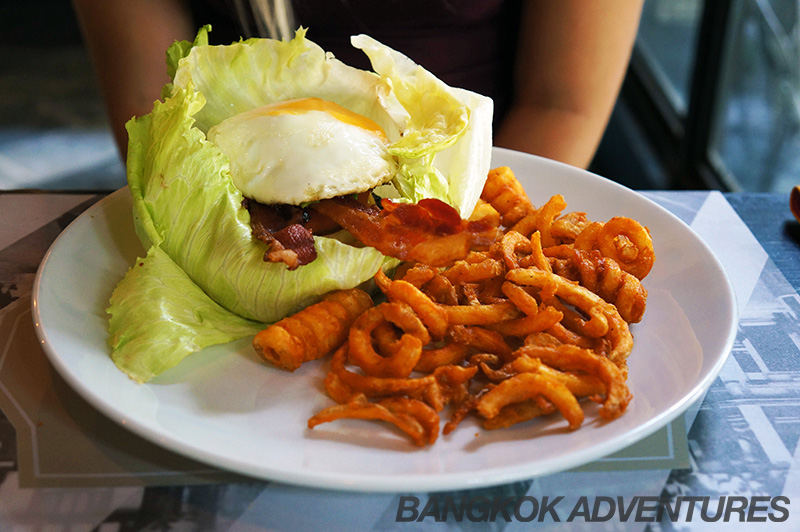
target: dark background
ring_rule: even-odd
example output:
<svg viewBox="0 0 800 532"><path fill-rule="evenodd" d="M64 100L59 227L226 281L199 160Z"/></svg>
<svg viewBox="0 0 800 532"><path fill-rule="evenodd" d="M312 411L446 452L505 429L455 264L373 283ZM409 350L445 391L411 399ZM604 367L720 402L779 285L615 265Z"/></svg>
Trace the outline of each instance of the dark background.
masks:
<svg viewBox="0 0 800 532"><path fill-rule="evenodd" d="M91 64L82 43L80 30L69 0L40 0L26 3L0 2L0 150L4 143L15 141L27 132L44 128L72 131L78 133L92 131L95 135L107 128L105 112ZM620 101L590 170L635 189L671 189L670 180L651 155L624 103ZM84 188L98 188L93 183L102 182L103 173L116 175L115 189L125 178L119 162L107 156L104 161L90 168L82 168L53 181L53 187L71 188L69 184L77 174L95 174L96 179Z"/></svg>

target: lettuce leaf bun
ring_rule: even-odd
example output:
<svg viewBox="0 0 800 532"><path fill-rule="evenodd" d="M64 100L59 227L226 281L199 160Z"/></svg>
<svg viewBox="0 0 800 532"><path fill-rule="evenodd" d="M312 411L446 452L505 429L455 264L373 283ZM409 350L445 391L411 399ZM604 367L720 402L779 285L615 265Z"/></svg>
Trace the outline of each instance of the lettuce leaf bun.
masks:
<svg viewBox="0 0 800 532"><path fill-rule="evenodd" d="M377 270L397 264L372 248L354 246L333 238L314 236L318 259L293 271L283 265L264 262L265 244L252 238L248 211L241 206L244 197L254 197L239 188L268 189L292 188L275 186L246 169L258 167L259 149L241 134L250 131L257 137L260 129L241 119L233 141L225 143L223 127L217 128L218 144L209 140L209 131L227 120L282 101L309 98L331 102L378 125L384 133L390 171L376 178L396 197L412 202L429 196L449 202L465 217L472 213L490 165L492 100L461 89L451 88L406 57L363 34L352 38L352 45L366 52L375 72L350 68L307 39L302 27L292 40L248 39L225 46L208 45L208 26L201 28L194 42L175 42L167 52L168 71L173 79L148 115L131 119L126 126L129 134L127 169L136 233L148 252L133 265L114 291L109 305L109 338L114 362L133 379L144 383L202 348L251 335L268 325L319 300L326 292L358 286L370 280Z"/></svg>

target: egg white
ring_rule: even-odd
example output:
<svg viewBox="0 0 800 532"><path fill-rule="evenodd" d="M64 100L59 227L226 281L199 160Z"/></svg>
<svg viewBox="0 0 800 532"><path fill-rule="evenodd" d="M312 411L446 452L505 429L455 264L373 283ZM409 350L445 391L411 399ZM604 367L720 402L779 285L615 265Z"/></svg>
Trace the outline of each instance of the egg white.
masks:
<svg viewBox="0 0 800 532"><path fill-rule="evenodd" d="M211 128L206 137L230 158L230 169L234 184L245 196L266 204L283 203L294 205L364 191L391 180L397 170L397 162L387 151L385 136L378 132L337 118L335 114L316 108L304 109L301 105L288 112L276 112L269 106L248 111L234 116Z"/></svg>

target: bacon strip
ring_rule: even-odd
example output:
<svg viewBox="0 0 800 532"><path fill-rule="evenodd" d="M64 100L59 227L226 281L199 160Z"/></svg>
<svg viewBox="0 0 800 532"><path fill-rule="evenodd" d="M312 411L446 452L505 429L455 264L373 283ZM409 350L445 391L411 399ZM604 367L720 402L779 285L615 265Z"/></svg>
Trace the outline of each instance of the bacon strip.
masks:
<svg viewBox="0 0 800 532"><path fill-rule="evenodd" d="M302 265L312 262L317 257L313 236L311 231L299 223L292 223L299 215L287 206L266 205L253 201L245 200L245 206L251 214L251 226L253 237L264 242L269 246L263 260L270 262L281 262L286 264L289 270L293 270Z"/></svg>
<svg viewBox="0 0 800 532"><path fill-rule="evenodd" d="M270 247L265 255L265 260L271 262L283 262L287 264L288 269L293 270L302 265L312 262L317 256L312 233L300 224L292 224L281 230L271 234L273 239Z"/></svg>
<svg viewBox="0 0 800 532"><path fill-rule="evenodd" d="M443 266L466 257L472 247L477 244L489 244L493 236L491 227L481 222L463 220L454 208L437 199L424 199L417 203L396 203L386 199L381 200L381 206L364 204L351 197L338 197L321 201L313 205L313 209L338 223L363 244L375 248L385 255L407 261L415 261L434 266Z"/></svg>
<svg viewBox="0 0 800 532"><path fill-rule="evenodd" d="M263 260L271 262L283 262L292 270L316 259L313 234L324 234L343 228L347 230L364 245L375 248L385 255L407 261L419 262L433 266L443 266L464 258L475 245L489 245L494 239L495 228L483 222L463 220L454 208L437 199L424 199L417 203L397 203L384 198L379 205L365 203L364 198L343 196L324 200L305 208L287 205L266 205L247 199L243 204L250 211L253 236L270 246Z"/></svg>

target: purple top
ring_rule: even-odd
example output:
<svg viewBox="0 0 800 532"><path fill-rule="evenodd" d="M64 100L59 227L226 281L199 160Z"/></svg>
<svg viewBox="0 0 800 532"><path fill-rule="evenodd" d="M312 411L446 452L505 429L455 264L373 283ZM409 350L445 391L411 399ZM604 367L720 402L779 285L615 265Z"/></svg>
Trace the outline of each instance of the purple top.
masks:
<svg viewBox="0 0 800 532"><path fill-rule="evenodd" d="M450 85L468 89L490 97L495 101L495 121L505 113L511 98L513 65L520 12L520 0L293 0L296 25L308 28L308 38L347 64L358 68L369 69L369 62L364 54L350 45L350 35L364 33L401 52L433 73ZM192 2L197 25L209 23L213 26L210 37L214 43L225 44L253 35L255 24L245 29L238 22L232 0L206 0Z"/></svg>

